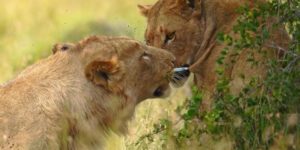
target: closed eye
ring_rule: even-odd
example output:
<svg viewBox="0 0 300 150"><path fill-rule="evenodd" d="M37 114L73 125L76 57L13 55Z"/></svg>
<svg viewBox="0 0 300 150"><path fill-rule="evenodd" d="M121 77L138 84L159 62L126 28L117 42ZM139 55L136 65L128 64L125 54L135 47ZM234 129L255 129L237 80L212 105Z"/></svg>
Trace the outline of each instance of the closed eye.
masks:
<svg viewBox="0 0 300 150"><path fill-rule="evenodd" d="M147 62L151 61L151 55L146 52L143 52L143 54L141 56L142 59Z"/></svg>
<svg viewBox="0 0 300 150"><path fill-rule="evenodd" d="M151 54L147 53L148 52L143 52L141 56L140 55L140 60L142 65L145 70L147 70L151 69L153 64L152 59L152 58Z"/></svg>

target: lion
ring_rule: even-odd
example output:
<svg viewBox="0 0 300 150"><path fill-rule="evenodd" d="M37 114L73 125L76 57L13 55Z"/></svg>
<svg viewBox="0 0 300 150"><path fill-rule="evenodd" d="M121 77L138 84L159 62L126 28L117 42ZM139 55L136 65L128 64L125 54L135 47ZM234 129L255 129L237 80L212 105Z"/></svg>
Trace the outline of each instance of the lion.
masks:
<svg viewBox="0 0 300 150"><path fill-rule="evenodd" d="M228 0L159 0L153 5L138 5L141 12L147 19L147 27L145 33L145 39L147 44L156 47L165 49L173 53L176 58L176 66L190 65L189 69L194 73L194 79L196 86L204 93L201 110L205 111L209 111L211 107L213 97L216 90L217 80L218 77L216 71L217 67L216 62L219 57L221 52L227 45L223 43L217 42L217 37L218 33L224 33L238 39L238 35L233 32L233 26L237 23L237 19L241 15L236 12L236 9L243 5L247 5L252 9L254 6L254 1ZM276 59L283 55L283 50L287 48L290 42L290 38L283 25L275 29L271 30L270 37L263 45L262 53L254 52L253 56L255 60L260 61L261 65L255 66L247 61L248 56L251 52L250 48L242 51L234 59L229 57L234 52L230 51L225 59L224 73L230 81L229 86L230 93L237 95L254 76L261 80L266 76L266 64L269 58ZM276 18L270 18L268 28L276 21ZM265 0L258 0L257 3L263 3ZM261 55L266 52L267 57Z"/></svg>
<svg viewBox="0 0 300 150"><path fill-rule="evenodd" d="M13 80L0 87L0 149L101 149L103 140L109 129L118 133L126 133L126 122L132 117L136 105L148 98L164 97L168 96L170 92L169 79L170 74L174 66L175 57L170 53L161 49L148 46L129 38L123 37L91 36L76 43L66 43L56 44L52 50L54 54L29 67L23 71Z"/></svg>

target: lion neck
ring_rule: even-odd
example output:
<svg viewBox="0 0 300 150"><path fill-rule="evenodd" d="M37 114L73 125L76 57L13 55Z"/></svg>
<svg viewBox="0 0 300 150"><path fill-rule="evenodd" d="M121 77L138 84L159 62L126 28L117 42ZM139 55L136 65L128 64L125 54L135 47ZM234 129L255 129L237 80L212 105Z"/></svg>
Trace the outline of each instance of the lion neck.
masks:
<svg viewBox="0 0 300 150"><path fill-rule="evenodd" d="M199 28L203 29L202 35L199 37L203 37L202 39L195 48L193 54L195 54L192 59L191 63L191 67L192 72L199 73L202 71L204 63L211 57L213 51L216 45L218 45L217 40L217 34L221 32L224 33L228 33L230 32L239 15L236 11L237 8L241 6L245 3L237 0L230 1L203 1L202 4L200 16L196 19L199 19ZM206 67L211 67L210 65Z"/></svg>

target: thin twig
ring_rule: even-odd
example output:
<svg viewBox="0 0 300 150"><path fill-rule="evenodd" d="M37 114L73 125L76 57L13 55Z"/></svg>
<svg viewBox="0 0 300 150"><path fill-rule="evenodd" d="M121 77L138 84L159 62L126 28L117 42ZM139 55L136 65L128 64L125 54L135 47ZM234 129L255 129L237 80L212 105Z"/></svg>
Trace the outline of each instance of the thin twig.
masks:
<svg viewBox="0 0 300 150"><path fill-rule="evenodd" d="M292 68L297 62L298 61L300 60L300 56L298 56L294 58L284 69L284 71L289 72L290 72Z"/></svg>

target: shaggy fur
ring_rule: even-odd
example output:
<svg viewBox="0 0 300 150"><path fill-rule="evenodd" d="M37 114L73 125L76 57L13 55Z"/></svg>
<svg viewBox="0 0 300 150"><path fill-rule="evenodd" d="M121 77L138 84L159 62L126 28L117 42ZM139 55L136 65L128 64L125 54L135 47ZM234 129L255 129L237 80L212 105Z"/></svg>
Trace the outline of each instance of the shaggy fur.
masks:
<svg viewBox="0 0 300 150"><path fill-rule="evenodd" d="M216 66L216 61L226 45L218 43L216 39L218 32L222 32L237 38L238 36L233 33L233 27L236 23L239 16L235 10L242 5L247 4L253 9L254 4L264 2L264 0L251 1L235 0L159 0L153 5L139 5L142 14L147 17L148 25L145 34L145 38L148 44L160 48L166 49L174 54L176 58L176 65L180 66L184 64L191 64L190 69L195 75L196 86L204 92L203 107L201 110L208 110L211 104L217 81ZM287 49L290 39L283 25L271 31L270 35L271 39L265 42L261 53L247 49L238 54L233 57L229 57L225 58L226 65L224 70L227 77L230 81L230 91L233 95L239 93L245 84L249 82L251 78L256 77L263 79L266 73L266 66L267 58L278 58L282 51L277 49ZM261 65L257 66L251 64L246 60L252 51L254 59L260 61ZM273 23L277 21L276 18L269 18L269 24L265 24L269 29ZM228 57L234 52L230 51ZM265 53L267 57L261 56ZM243 74L244 78L240 78ZM261 28L257 30L260 32Z"/></svg>
<svg viewBox="0 0 300 150"><path fill-rule="evenodd" d="M153 94L155 90L159 89L162 94L158 96L167 96L169 88L169 83L166 77L173 67L174 56L167 52L156 48L145 46L134 40L121 37L101 37L93 36L76 43L57 44L53 47L53 55L27 68L21 73L15 79L0 87L0 149L101 149L102 141L105 136L107 129L123 133L126 129L126 122L133 115L135 106L140 102L148 98L157 96Z"/></svg>

